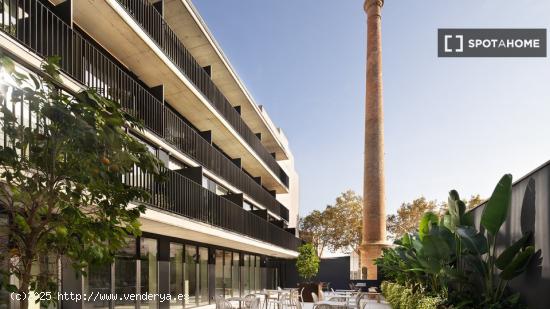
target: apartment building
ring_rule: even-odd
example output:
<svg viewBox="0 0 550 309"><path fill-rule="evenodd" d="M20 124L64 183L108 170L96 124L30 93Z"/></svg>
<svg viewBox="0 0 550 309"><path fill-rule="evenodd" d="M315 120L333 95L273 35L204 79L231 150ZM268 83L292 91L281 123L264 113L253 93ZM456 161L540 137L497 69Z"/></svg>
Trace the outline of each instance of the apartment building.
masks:
<svg viewBox="0 0 550 309"><path fill-rule="evenodd" d="M211 304L214 296L241 296L279 285L278 260L295 258L300 241L296 236L299 196L299 181L288 142L283 132L270 119L264 108L256 103L238 76L190 0L0 0L1 17L0 49L15 60L22 70L36 71L46 56L60 56L64 87L72 91L88 87L117 102L144 122L146 132L134 132L169 168L167 181L161 188L145 175L135 173L127 181L150 188L152 195L141 218L143 237L129 240L129 246L119 254L112 265L90 267L88 277L76 276L70 268L60 267L60 290L88 295L95 293L133 294L148 293L188 295L185 299L162 303L157 300L102 300L62 301L59 306L69 308L189 308Z"/></svg>

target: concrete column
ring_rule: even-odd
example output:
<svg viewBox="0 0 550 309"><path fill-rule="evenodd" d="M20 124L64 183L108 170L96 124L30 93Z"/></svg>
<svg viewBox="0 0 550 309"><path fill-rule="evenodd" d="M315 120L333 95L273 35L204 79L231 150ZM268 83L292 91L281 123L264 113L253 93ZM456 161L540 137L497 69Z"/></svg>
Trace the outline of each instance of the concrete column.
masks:
<svg viewBox="0 0 550 309"><path fill-rule="evenodd" d="M383 122L383 99L381 22L381 11L384 0L365 0L364 7L367 14L367 48L366 81L365 122L364 180L363 221L363 230L361 252L361 266L363 275L366 267L367 278L362 279L377 280L377 268L372 261L380 255L382 249L386 244L386 240L384 171Z"/></svg>

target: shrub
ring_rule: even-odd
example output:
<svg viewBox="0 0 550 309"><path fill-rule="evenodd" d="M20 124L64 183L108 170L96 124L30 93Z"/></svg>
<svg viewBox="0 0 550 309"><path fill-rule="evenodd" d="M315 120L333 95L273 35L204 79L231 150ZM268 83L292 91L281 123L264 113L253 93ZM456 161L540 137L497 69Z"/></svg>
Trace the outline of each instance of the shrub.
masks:
<svg viewBox="0 0 550 309"><path fill-rule="evenodd" d="M317 254L315 247L310 243L306 243L298 248L299 254L296 263L296 267L298 272L301 277L307 280L310 280L318 273L320 260Z"/></svg>
<svg viewBox="0 0 550 309"><path fill-rule="evenodd" d="M419 300L417 307L419 309L437 309L439 304L443 303L444 300L442 298L438 297L423 297L423 298Z"/></svg>
<svg viewBox="0 0 550 309"><path fill-rule="evenodd" d="M382 293L386 300L391 306L394 309L437 309L440 304L444 301L442 298L429 296L419 293L413 293L412 289L407 288L399 284L385 281L381 285Z"/></svg>

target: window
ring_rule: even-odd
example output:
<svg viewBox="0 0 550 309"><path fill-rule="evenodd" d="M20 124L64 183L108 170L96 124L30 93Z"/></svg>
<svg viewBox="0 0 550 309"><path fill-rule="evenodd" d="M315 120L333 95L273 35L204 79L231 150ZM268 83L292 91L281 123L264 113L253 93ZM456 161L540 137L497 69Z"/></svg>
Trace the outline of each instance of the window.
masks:
<svg viewBox="0 0 550 309"><path fill-rule="evenodd" d="M203 187L214 193L218 195L225 195L229 193L230 193L230 191L224 187L207 177L203 177Z"/></svg>
<svg viewBox="0 0 550 309"><path fill-rule="evenodd" d="M88 276L83 277L84 285L83 291L88 295L92 293L96 295L102 294L107 295L111 293L111 264L104 264L102 265L94 265L89 268L88 272ZM89 309L106 309L110 308L110 300L97 300L93 302L90 300L84 302L84 308Z"/></svg>
<svg viewBox="0 0 550 309"><path fill-rule="evenodd" d="M242 293L244 295L246 295L250 293L249 278L249 255L244 253L243 258L242 275L241 279Z"/></svg>
<svg viewBox="0 0 550 309"><path fill-rule="evenodd" d="M244 201L243 204L243 208L248 211L252 211L254 209L253 205L249 203L246 201Z"/></svg>
<svg viewBox="0 0 550 309"><path fill-rule="evenodd" d="M260 292L261 288L260 273L260 263L261 263L259 255L254 258L256 259L255 270L255 290L256 292Z"/></svg>
<svg viewBox="0 0 550 309"><path fill-rule="evenodd" d="M240 260L240 256L239 253L233 253L232 272L232 291L233 289L232 295L235 297L239 297L237 296L243 295L240 290L240 268L239 264Z"/></svg>
<svg viewBox="0 0 550 309"><path fill-rule="evenodd" d="M183 308L184 304L183 299L178 301L178 295L185 294L184 291L184 245L175 243L170 243L170 292L172 299L170 303L170 308Z"/></svg>
<svg viewBox="0 0 550 309"><path fill-rule="evenodd" d="M197 258L198 260L197 252L197 248L194 246L185 245L185 255L184 288L184 294L189 296L185 303L186 308L196 307L198 303L198 299L197 278Z"/></svg>
<svg viewBox="0 0 550 309"><path fill-rule="evenodd" d="M137 279L136 272L136 239L132 238L127 240L128 243L126 247L120 251L115 259L115 279L114 292L119 295L126 294L136 294ZM115 302L115 308L121 308L134 307L136 304L135 300L126 299L122 297L118 297Z"/></svg>
<svg viewBox="0 0 550 309"><path fill-rule="evenodd" d="M205 305L209 304L208 281L208 248L199 247L199 305Z"/></svg>
<svg viewBox="0 0 550 309"><path fill-rule="evenodd" d="M224 277L224 294L226 298L239 295L233 295L232 292L232 252L228 251L224 251L224 265L223 269Z"/></svg>
<svg viewBox="0 0 550 309"><path fill-rule="evenodd" d="M158 275L157 250L157 240L149 238L140 238L140 293L143 294L148 293L153 295L158 293L157 281ZM141 299L140 308L145 309L158 309L158 300Z"/></svg>
<svg viewBox="0 0 550 309"><path fill-rule="evenodd" d="M222 250L215 250L215 296L224 296L224 284L223 261L224 255Z"/></svg>

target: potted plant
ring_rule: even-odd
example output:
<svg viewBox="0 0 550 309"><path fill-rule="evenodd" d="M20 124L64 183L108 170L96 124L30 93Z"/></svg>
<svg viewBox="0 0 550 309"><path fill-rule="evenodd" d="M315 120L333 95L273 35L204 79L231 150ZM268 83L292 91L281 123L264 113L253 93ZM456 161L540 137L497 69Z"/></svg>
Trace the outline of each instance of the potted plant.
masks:
<svg viewBox="0 0 550 309"><path fill-rule="evenodd" d="M298 248L299 254L296 262L296 266L299 276L306 281L298 284L298 288L303 291L301 296L303 297L302 302L313 302L312 298L311 293L315 293L319 296L320 287L320 283L311 281L317 274L319 270L319 266L320 260L317 254L315 247L310 243L308 243L303 245Z"/></svg>

